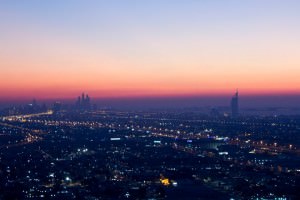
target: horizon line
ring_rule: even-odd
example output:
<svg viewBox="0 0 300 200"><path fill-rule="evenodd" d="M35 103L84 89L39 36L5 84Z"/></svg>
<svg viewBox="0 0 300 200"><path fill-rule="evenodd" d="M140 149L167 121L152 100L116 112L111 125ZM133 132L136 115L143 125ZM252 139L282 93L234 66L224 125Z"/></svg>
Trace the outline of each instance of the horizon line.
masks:
<svg viewBox="0 0 300 200"><path fill-rule="evenodd" d="M154 95L148 94L150 95L110 95L102 96L98 95L94 96L89 92L82 92L75 96L69 96L71 95L65 96L59 96L61 95L53 96L43 96L45 97L39 96L9 96L11 97L6 96L2 97L0 95L0 102L7 101L24 101L36 99L37 100L44 100L48 101L53 100L71 100L75 99L83 93L90 96L90 98L99 100L104 99L102 100L117 99L163 99L178 98L182 99L187 98L209 98L226 97L231 98L232 94L235 92L231 93L216 93L206 94L208 93L202 94L168 94ZM298 93L287 93L289 92L283 93L241 93L239 89L239 97L272 97L277 96L275 97L282 96L293 97L300 96L300 92Z"/></svg>

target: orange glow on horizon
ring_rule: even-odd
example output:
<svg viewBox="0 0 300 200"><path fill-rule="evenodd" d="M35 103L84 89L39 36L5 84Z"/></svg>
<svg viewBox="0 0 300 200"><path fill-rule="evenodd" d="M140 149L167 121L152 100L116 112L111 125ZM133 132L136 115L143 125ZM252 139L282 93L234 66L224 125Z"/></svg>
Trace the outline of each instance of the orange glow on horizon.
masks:
<svg viewBox="0 0 300 200"><path fill-rule="evenodd" d="M39 6L34 12L26 7L20 10L11 8L5 12L0 12L3 30L0 36L1 41L0 54L0 98L74 98L84 91L97 98L174 96L217 95L231 95L236 88L240 89L242 95L285 94L300 94L300 61L299 54L300 50L299 29L295 24L298 20L291 12L291 8L285 11L286 20L279 20L282 15L269 18L267 13L272 14L279 12L271 12L268 3L262 13L252 12L241 18L240 8L228 11L219 16L215 12L215 3L211 4L211 9L204 12L199 12L202 3L194 1L198 5L190 7L186 11L195 9L193 15L189 12L180 15L164 3L162 8L169 12L162 12L160 17L146 15L141 17L138 9L126 8L131 10L124 13L124 9L107 6L113 10L105 9L100 12L89 5L82 15L75 11L62 9L58 12L55 5L51 16L41 11ZM147 11L148 7L141 3L140 8ZM221 6L219 12L223 12L225 8ZM278 11L282 12L282 6L278 6ZM256 12L257 6L253 6L252 10ZM247 14L249 6L244 7ZM183 12L180 5L178 11Z"/></svg>
<svg viewBox="0 0 300 200"><path fill-rule="evenodd" d="M0 83L0 98L32 98L32 97L45 99L50 98L74 98L84 91L89 93L92 97L102 98L111 97L115 98L122 97L180 96L223 95L231 95L236 88L239 88L242 94L248 95L279 94L300 94L300 80L297 73L276 71L269 75L267 71L262 70L259 76L254 73L232 73L232 70L219 73L208 70L204 71L196 68L192 72L193 65L185 70L184 68L170 71L156 69L152 71L144 70L134 70L128 71L126 67L115 69L115 65L102 69L92 65L92 66L84 68L85 64L81 63L76 65L76 70L71 68L66 69L46 67L45 69L41 68L34 68L27 63L25 64L19 63L19 65L26 66L18 69L18 71L13 70L16 63L15 61L12 66L3 71ZM9 63L0 64L3 65L9 66Z"/></svg>
<svg viewBox="0 0 300 200"><path fill-rule="evenodd" d="M190 91L184 90L180 91L164 90L92 90L80 89L76 90L60 89L49 89L45 90L41 89L32 90L28 89L22 90L2 90L1 97L3 99L30 99L34 98L43 99L73 99L80 95L83 92L88 94L93 98L149 98L172 97L182 97L205 96L230 96L234 93L235 89L234 88L230 90L206 90ZM240 95L244 96L279 95L300 95L300 90L263 90L245 89L239 88Z"/></svg>

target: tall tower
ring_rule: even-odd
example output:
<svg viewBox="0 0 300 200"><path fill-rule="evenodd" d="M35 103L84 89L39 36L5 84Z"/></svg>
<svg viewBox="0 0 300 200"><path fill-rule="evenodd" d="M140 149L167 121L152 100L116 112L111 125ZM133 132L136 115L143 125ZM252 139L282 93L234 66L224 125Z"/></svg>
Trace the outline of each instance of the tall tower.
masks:
<svg viewBox="0 0 300 200"><path fill-rule="evenodd" d="M236 92L234 96L232 97L231 101L231 105L232 117L234 118L238 117L239 113L239 101L238 90L236 90Z"/></svg>
<svg viewBox="0 0 300 200"><path fill-rule="evenodd" d="M88 105L90 103L90 99L89 95L86 95L86 101Z"/></svg>
<svg viewBox="0 0 300 200"><path fill-rule="evenodd" d="M84 102L85 100L85 94L83 92L82 95L81 102Z"/></svg>

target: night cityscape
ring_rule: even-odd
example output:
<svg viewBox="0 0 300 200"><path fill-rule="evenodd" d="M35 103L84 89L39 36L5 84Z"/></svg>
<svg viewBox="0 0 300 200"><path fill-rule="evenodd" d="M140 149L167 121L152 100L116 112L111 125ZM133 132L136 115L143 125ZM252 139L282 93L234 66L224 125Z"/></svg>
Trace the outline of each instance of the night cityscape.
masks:
<svg viewBox="0 0 300 200"><path fill-rule="evenodd" d="M36 100L29 104L19 107L12 107L2 110L0 150L1 165L0 199L165 199L297 199L300 194L300 116L244 116L240 114L238 91L232 97L227 113L222 113L214 108L208 115L197 111L172 110L150 111L123 111L111 109L102 109L92 105L92 101L88 95L83 94L69 106L56 101L51 107L38 104Z"/></svg>
<svg viewBox="0 0 300 200"><path fill-rule="evenodd" d="M149 1L127 0L92 1L72 0L0 0L0 200L300 200L300 0L222 0L153 0Z"/></svg>

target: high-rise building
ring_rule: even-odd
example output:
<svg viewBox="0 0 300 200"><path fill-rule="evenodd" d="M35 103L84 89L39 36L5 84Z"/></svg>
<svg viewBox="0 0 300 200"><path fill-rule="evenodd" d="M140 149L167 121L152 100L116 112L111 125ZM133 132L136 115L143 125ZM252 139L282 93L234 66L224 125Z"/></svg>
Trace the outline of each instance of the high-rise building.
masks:
<svg viewBox="0 0 300 200"><path fill-rule="evenodd" d="M78 96L76 104L77 107L79 107L81 103L81 98L82 97Z"/></svg>
<svg viewBox="0 0 300 200"><path fill-rule="evenodd" d="M236 92L234 96L232 97L231 102L231 107L232 117L238 117L239 113L239 101L238 90L236 90Z"/></svg>
<svg viewBox="0 0 300 200"><path fill-rule="evenodd" d="M82 93L82 97L81 101L84 102L85 100L85 95L86 94Z"/></svg>
<svg viewBox="0 0 300 200"><path fill-rule="evenodd" d="M85 101L87 105L90 105L90 98L87 94L85 100Z"/></svg>
<svg viewBox="0 0 300 200"><path fill-rule="evenodd" d="M90 98L89 96L84 94L83 92L80 98L80 95L77 99L76 104L76 108L82 110L89 110L91 109Z"/></svg>

